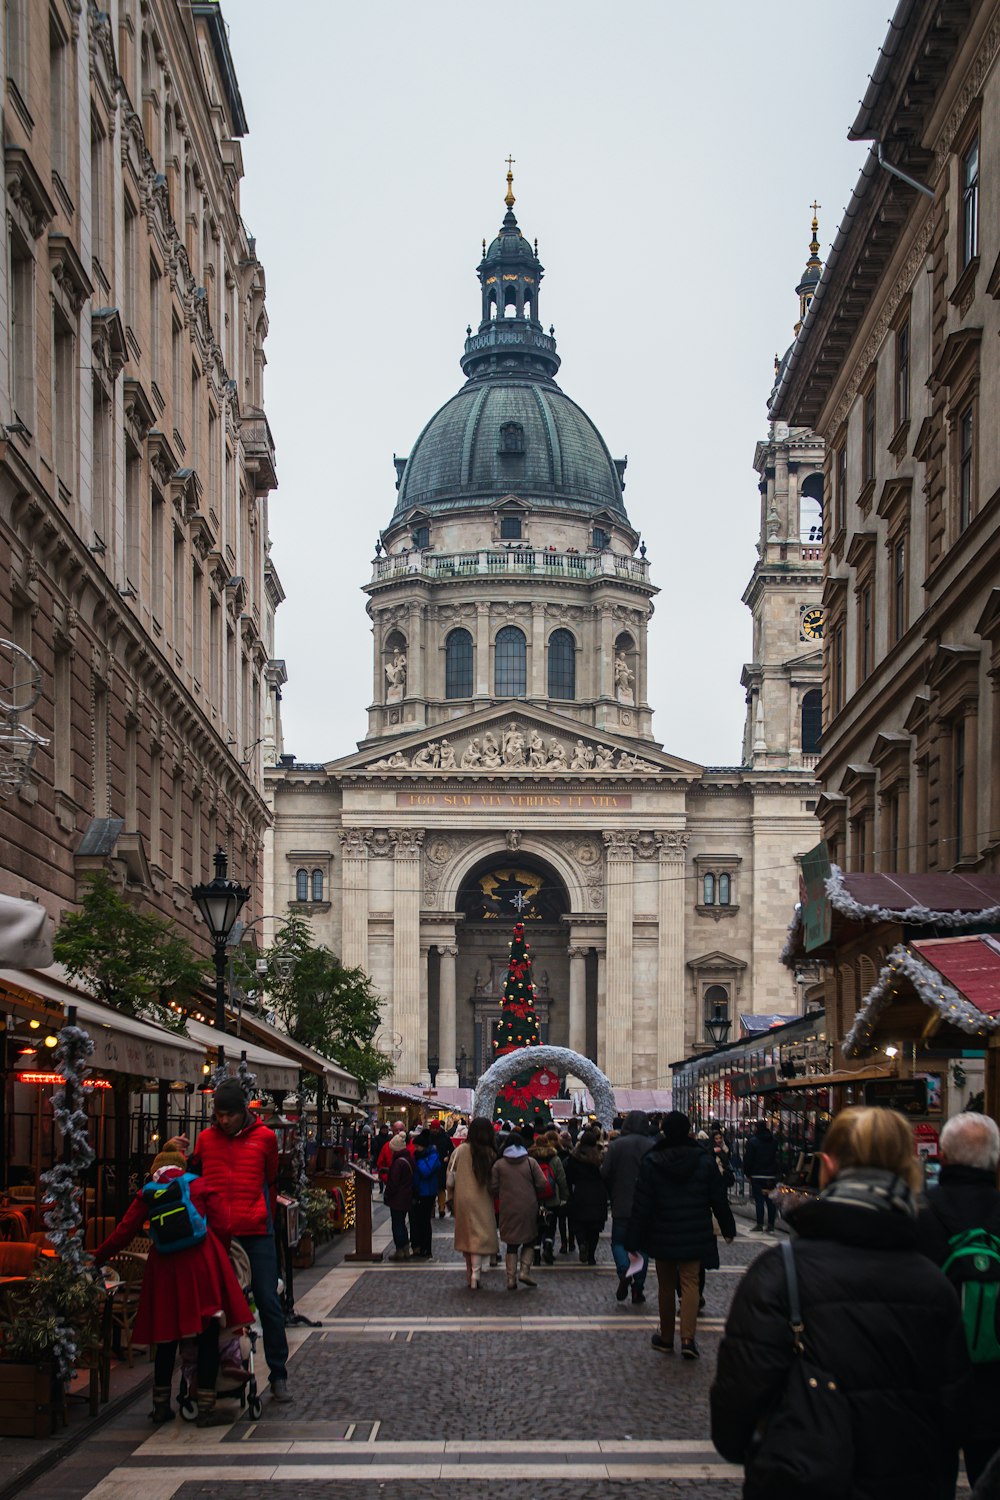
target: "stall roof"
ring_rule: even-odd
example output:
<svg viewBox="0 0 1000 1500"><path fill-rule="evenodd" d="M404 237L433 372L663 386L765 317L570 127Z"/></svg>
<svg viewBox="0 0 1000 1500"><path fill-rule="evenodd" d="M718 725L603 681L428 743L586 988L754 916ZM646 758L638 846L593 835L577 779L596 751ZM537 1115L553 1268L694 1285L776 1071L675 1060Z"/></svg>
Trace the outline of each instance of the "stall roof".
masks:
<svg viewBox="0 0 1000 1500"><path fill-rule="evenodd" d="M876 981L863 1000L843 1043L844 1057L864 1057L876 1049L875 1030L883 1014L894 1007L900 1013L906 1004L917 1011L915 1036L924 1037L930 1034L922 1007L936 1013L935 1028L946 1026L968 1035L988 1036L1000 1032L1000 998L997 987L1000 977L1000 945L990 936L979 935L960 938L916 941L899 945L890 951ZM965 950L958 946L965 943L979 945Z"/></svg>
<svg viewBox="0 0 1000 1500"><path fill-rule="evenodd" d="M64 1013L75 1006L78 1020L90 1033L96 1045L91 1066L101 1071L118 1072L194 1083L201 1080L205 1048L182 1034L174 1033L151 1022L126 1016L85 995L51 973L0 969L0 987L17 1001L29 1005L33 1001L48 1010L58 1006Z"/></svg>
<svg viewBox="0 0 1000 1500"><path fill-rule="evenodd" d="M985 1015L996 1016L1000 1013L1000 941L989 935L979 935L914 941L909 946L919 953Z"/></svg>
<svg viewBox="0 0 1000 1500"><path fill-rule="evenodd" d="M391 1085L378 1085L378 1103L400 1101L419 1104L426 1107L441 1107L466 1113L471 1112L473 1100L473 1090L453 1087L423 1090Z"/></svg>
<svg viewBox="0 0 1000 1500"><path fill-rule="evenodd" d="M287 1058L247 1040L229 1035L220 1036L218 1031L204 1024L189 1019L186 1024L189 1036L198 1043L201 1051L215 1051L221 1040L225 1048L227 1061L237 1061L244 1052L248 1066L256 1075L261 1086L268 1090L294 1090L298 1083L298 1067Z"/></svg>
<svg viewBox="0 0 1000 1500"><path fill-rule="evenodd" d="M350 1102L359 1101L362 1092L360 1082L345 1069L316 1051L297 1041L288 1034L256 1017L244 1015L241 1023L243 1028L252 1031L260 1042L265 1042L281 1054L294 1059L304 1071L324 1076L328 1090L338 1098Z"/></svg>
<svg viewBox="0 0 1000 1500"><path fill-rule="evenodd" d="M740 1027L745 1036L753 1036L784 1025L802 1018L796 1015L782 1014L750 1014L740 1013L739 1018Z"/></svg>

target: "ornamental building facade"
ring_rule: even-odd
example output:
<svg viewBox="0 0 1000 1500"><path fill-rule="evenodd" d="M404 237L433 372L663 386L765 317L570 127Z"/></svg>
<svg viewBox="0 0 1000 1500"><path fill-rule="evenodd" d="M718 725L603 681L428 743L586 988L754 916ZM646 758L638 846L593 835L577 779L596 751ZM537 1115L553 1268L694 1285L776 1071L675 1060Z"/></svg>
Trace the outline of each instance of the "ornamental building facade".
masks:
<svg viewBox="0 0 1000 1500"><path fill-rule="evenodd" d="M509 176L505 218L478 266L482 315L461 356L465 384L429 421L406 459L396 459L396 500L365 586L374 645L368 734L356 753L322 764L302 764L289 754L265 772L275 819L265 854L269 911L307 913L317 938L369 973L383 998L382 1044L401 1084L469 1085L491 1061L512 920L523 914L533 959L542 1040L588 1055L621 1087L667 1088L671 1063L705 1042L707 1017L798 1010L797 987L778 957L798 883L795 858L814 844L815 691L820 668L819 551L807 528L823 454L812 435L782 428L758 448L762 534L747 600L754 617L754 660L744 671L749 721L743 765L707 768L670 754L654 738L647 688L647 628L657 587L624 502L625 460L614 459L596 426L556 383L561 359L540 318L541 261L518 226Z"/></svg>
<svg viewBox="0 0 1000 1500"><path fill-rule="evenodd" d="M128 889L194 934L205 932L191 900L191 883L211 877L213 849L226 848L232 874L261 896L263 832L269 816L261 789L268 704L282 675L268 645L281 592L267 554L267 502L277 479L262 390L267 319L263 269L240 217L241 139L247 127L221 11L216 3L117 0L103 9L79 0L6 0L2 76L6 189L6 251L0 270L0 637L18 649L4 648L4 720L0 748L0 892L40 900L55 919L78 898L82 874L108 866Z"/></svg>

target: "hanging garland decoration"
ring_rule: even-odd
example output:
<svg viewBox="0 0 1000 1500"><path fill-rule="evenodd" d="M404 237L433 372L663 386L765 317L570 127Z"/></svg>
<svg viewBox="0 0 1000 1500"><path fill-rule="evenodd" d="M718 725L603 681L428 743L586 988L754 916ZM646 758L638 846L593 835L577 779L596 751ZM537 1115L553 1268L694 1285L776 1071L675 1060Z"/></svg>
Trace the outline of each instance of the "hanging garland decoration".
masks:
<svg viewBox="0 0 1000 1500"><path fill-rule="evenodd" d="M911 926L932 926L957 932L974 925L1000 923L1000 905L975 911L939 911L917 904L902 909L863 904L855 899L848 890L843 870L833 863L825 888L832 907L842 916L857 922L889 922ZM801 958L798 948L798 940L803 924L801 903L796 903L779 960L787 967L794 968Z"/></svg>
<svg viewBox="0 0 1000 1500"><path fill-rule="evenodd" d="M476 1117L492 1119L499 1089L525 1070L525 1050L530 1050L530 1065L539 1070L536 1074L543 1098L551 1098L557 1092L559 1077L569 1074L582 1078L589 1088L594 1100L594 1111L602 1125L609 1127L616 1113L614 1090L610 1081L591 1060L567 1048L546 1044L502 1054L480 1077L476 1086L472 1113ZM543 1072L548 1080L545 1084L540 1083Z"/></svg>
<svg viewBox="0 0 1000 1500"><path fill-rule="evenodd" d="M64 1081L52 1094L53 1116L68 1151L68 1159L55 1165L40 1177L46 1233L62 1264L72 1277L86 1274L92 1259L83 1247L80 1175L92 1165L95 1155L90 1143L87 1116L81 1105L83 1098L83 1079L91 1072L86 1060L95 1052L93 1040L85 1029L76 1025L66 1025L60 1030L53 1056L54 1068L61 1073ZM79 1356L77 1331L54 1305L51 1310L54 1325L51 1346L57 1376L64 1386L70 1381Z"/></svg>
<svg viewBox="0 0 1000 1500"><path fill-rule="evenodd" d="M1000 1031L1000 1016L988 1016L951 985L945 982L934 968L900 944L891 951L875 983L864 999L844 1040L843 1051L845 1057L858 1058L869 1054L874 1050L873 1035L878 1019L899 994L900 980L907 981L922 1002L934 1009L948 1022L969 1034L984 1035Z"/></svg>
<svg viewBox="0 0 1000 1500"><path fill-rule="evenodd" d="M294 1193L299 1205L304 1222L306 1199L309 1189L306 1166L305 1095L300 1086L294 1093L295 1107L297 1117L292 1156L292 1172L294 1184Z"/></svg>

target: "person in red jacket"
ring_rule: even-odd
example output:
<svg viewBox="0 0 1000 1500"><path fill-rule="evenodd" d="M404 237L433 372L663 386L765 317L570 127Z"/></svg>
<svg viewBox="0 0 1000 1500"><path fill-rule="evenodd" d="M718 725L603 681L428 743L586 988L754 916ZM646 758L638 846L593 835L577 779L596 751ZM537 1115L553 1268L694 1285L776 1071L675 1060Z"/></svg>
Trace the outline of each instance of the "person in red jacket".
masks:
<svg viewBox="0 0 1000 1500"><path fill-rule="evenodd" d="M405 1135L405 1124L401 1121L396 1121L393 1127L393 1135L385 1143L378 1155L376 1165L376 1170L383 1193L386 1187L391 1166L394 1158L393 1143L400 1134Z"/></svg>
<svg viewBox="0 0 1000 1500"><path fill-rule="evenodd" d="M218 1372L220 1319L226 1328L250 1323L252 1316L225 1249L215 1231L220 1219L218 1196L202 1179L190 1181L191 1202L208 1223L208 1233L194 1245L164 1254L153 1243L149 1253L134 1323L134 1337L140 1344L155 1344L153 1403L152 1420L157 1423L172 1420L171 1385L178 1341L194 1336L197 1345L198 1427L216 1426L231 1420L215 1408L215 1385ZM150 1200L140 1191L116 1228L94 1252L95 1261L101 1265L140 1233L149 1215ZM167 1150L154 1159L150 1180L164 1184L185 1174L184 1158Z"/></svg>
<svg viewBox="0 0 1000 1500"><path fill-rule="evenodd" d="M253 1294L260 1317L272 1399L282 1403L292 1400L287 1383L288 1350L283 1311L278 1293L278 1264L274 1220L278 1159L277 1136L249 1112L241 1084L235 1079L226 1079L215 1089L213 1121L197 1138L190 1166L222 1200L225 1231L239 1241L250 1260Z"/></svg>

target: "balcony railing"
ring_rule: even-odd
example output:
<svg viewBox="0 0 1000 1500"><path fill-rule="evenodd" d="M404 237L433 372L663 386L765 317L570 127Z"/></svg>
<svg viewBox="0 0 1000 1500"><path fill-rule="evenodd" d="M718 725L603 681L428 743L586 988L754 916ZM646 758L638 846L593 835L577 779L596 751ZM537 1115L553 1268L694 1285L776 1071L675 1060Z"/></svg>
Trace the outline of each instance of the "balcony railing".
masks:
<svg viewBox="0 0 1000 1500"><path fill-rule="evenodd" d="M601 577L612 577L630 582L649 583L649 560L604 551L599 553L561 552L547 549L527 548L510 549L440 554L432 551L414 550L401 554L376 558L373 563L372 584L382 584L414 574L435 579L487 576L527 576L583 580Z"/></svg>
<svg viewBox="0 0 1000 1500"><path fill-rule="evenodd" d="M240 435L248 462L256 467L256 490L260 492L272 489L277 485L274 442L266 415L259 409L248 409L244 414L240 426Z"/></svg>

